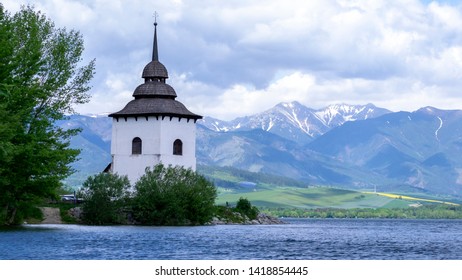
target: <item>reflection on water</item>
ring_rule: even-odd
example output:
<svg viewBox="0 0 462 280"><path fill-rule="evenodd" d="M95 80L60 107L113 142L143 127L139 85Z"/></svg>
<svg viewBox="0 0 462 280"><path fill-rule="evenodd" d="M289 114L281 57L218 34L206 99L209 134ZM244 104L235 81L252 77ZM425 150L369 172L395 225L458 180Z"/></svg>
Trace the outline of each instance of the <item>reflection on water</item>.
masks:
<svg viewBox="0 0 462 280"><path fill-rule="evenodd" d="M289 219L289 224L249 226L234 225L190 227L99 226L61 225L28 225L16 228L0 229L0 259L134 259L138 260L145 259L380 259L462 259L462 220L379 220L357 219Z"/></svg>

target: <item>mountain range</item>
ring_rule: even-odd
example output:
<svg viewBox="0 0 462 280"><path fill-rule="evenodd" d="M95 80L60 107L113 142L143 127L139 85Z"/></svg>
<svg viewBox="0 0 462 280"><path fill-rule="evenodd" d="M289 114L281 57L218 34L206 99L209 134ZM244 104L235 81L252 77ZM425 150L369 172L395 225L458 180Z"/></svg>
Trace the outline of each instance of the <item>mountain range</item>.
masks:
<svg viewBox="0 0 462 280"><path fill-rule="evenodd" d="M333 128L340 126L348 121L362 120L376 117L390 112L389 110L378 108L371 104L360 106L355 106L344 104L332 105L325 108L316 110L308 108L295 101L290 103L281 103L270 109L264 112L249 116L237 118L231 121L224 121L216 119L210 117L206 117L198 123L215 132L246 131L260 129L294 141L301 144L305 144L322 135Z"/></svg>
<svg viewBox="0 0 462 280"><path fill-rule="evenodd" d="M315 110L296 102L278 104L269 110L250 116L240 117L230 121L225 121L207 117L197 123L196 155L198 166L232 167L248 171L288 177L310 185L336 186L355 189L375 189L379 191L416 192L458 196L462 194L462 110L441 110L427 106L414 112L393 112L370 104L364 105L338 104ZM71 141L71 145L82 150L81 160L75 163L74 167L78 172L68 179L67 184L74 186L80 185L87 176L103 170L111 160L110 150L111 132L111 119L106 116L92 116L74 115L57 124L63 127L80 127L83 131Z"/></svg>

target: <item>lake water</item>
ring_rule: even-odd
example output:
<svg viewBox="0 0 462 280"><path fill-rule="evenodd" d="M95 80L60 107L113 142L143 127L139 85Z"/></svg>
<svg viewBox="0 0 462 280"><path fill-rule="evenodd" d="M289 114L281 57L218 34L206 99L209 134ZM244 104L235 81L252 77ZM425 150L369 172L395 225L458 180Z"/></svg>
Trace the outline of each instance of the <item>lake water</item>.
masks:
<svg viewBox="0 0 462 280"><path fill-rule="evenodd" d="M381 260L462 259L462 220L386 220L364 219L285 219L290 224L278 225L260 225L256 226L232 225L189 227L98 226L62 225L28 225L12 229L0 229L0 260L28 260L32 259L53 260L95 260L99 259L114 260L156 260L167 259L172 260L241 259L334 260L338 259L345 260Z"/></svg>

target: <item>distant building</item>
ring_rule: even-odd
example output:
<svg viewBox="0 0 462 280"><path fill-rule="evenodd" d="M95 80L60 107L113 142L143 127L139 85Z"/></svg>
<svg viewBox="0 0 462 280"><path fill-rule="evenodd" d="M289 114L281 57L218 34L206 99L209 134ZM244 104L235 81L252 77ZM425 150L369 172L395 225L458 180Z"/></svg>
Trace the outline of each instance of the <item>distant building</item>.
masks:
<svg viewBox="0 0 462 280"><path fill-rule="evenodd" d="M174 89L165 82L168 77L167 68L158 60L157 35L157 23L154 23L154 34L152 60L145 67L142 74L144 82L136 88L133 94L134 100L130 101L122 110L108 116L113 118L112 129L112 139L111 146L112 162L106 170L121 175L127 175L133 185L145 172L146 167L151 167L159 163L166 165L178 165L195 170L196 166L195 148L196 136L196 121L203 117L189 111L183 104L176 100L177 96Z"/></svg>

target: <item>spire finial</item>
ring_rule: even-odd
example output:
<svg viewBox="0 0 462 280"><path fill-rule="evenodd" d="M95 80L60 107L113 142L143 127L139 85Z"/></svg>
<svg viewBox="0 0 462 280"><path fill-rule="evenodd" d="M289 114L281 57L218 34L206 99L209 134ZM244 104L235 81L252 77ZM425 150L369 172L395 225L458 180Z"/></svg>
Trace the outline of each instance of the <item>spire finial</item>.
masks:
<svg viewBox="0 0 462 280"><path fill-rule="evenodd" d="M156 12L154 12L154 20L155 18L154 25L154 34L153 49L152 60L154 61L158 61L158 55L157 38L157 21L158 13Z"/></svg>

